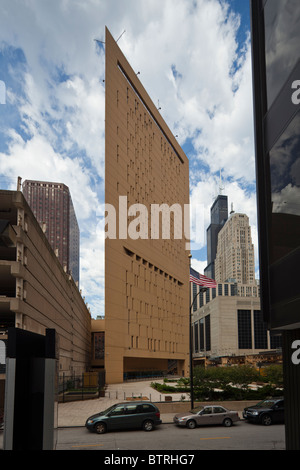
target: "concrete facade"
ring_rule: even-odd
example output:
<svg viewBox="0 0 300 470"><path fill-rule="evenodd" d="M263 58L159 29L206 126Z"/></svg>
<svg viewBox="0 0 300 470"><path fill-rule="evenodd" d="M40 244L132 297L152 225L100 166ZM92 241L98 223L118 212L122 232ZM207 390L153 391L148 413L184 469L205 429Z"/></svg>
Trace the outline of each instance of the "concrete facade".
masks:
<svg viewBox="0 0 300 470"><path fill-rule="evenodd" d="M229 279L235 279L238 284L255 284L255 270L254 247L252 242L251 229L248 216L245 214L235 213L231 213L229 218L221 230L218 235L217 253L215 263L215 278L217 282L225 282Z"/></svg>
<svg viewBox="0 0 300 470"><path fill-rule="evenodd" d="M91 315L75 283L69 273L65 272L25 199L21 191L8 191L0 190L0 220L2 225L0 247L0 332L4 334L9 326L27 330L44 335L46 328L51 328L56 330L59 340L59 372L80 374L89 368L90 361Z"/></svg>
<svg viewBox="0 0 300 470"><path fill-rule="evenodd" d="M193 314L193 354L194 360L205 358L212 360L218 359L222 364L235 363L234 358L245 358L245 361L239 363L251 363L255 362L255 356L259 357L256 362L268 361L267 356L272 351L281 357L281 342L280 337L274 336L267 330L267 326L263 321L261 313L260 297L241 297L238 295L231 296L229 291L229 296L219 295L207 302Z"/></svg>
<svg viewBox="0 0 300 470"><path fill-rule="evenodd" d="M106 30L106 75L105 79L106 93L105 134L106 148L105 202L116 209L116 238L106 238L105 249L105 366L107 383L122 382L126 374L138 371L167 370L173 363L180 375L188 375L189 327L189 264L185 236L178 240L174 238L175 214L170 215L170 239L161 236L157 239L152 238L153 230L148 220L141 222L148 233L148 237L133 238L129 236L124 225L136 222L134 211L126 213L135 204L143 204L150 215L152 204L178 204L182 211L185 204L189 204L189 167L187 158L108 30ZM123 197L124 207L120 207L119 195Z"/></svg>
<svg viewBox="0 0 300 470"><path fill-rule="evenodd" d="M205 321L205 319L209 314L210 318L210 347L207 351L207 355L216 356L248 354L255 352L255 348L247 349L239 349L238 338L238 331L237 310L249 310L252 312L255 310L260 310L260 298L243 299L236 297L230 297L218 296L199 310L193 317L194 323L202 319ZM207 347L207 341L204 341L204 351ZM197 353L201 354L200 348L199 346ZM253 338L253 327L252 329L252 340Z"/></svg>

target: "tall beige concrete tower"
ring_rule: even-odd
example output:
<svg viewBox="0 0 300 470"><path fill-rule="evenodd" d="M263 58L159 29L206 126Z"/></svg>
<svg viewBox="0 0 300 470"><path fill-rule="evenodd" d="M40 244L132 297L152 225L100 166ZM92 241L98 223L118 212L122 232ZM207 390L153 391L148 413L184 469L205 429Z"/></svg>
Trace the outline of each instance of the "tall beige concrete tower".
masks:
<svg viewBox="0 0 300 470"><path fill-rule="evenodd" d="M187 158L110 33L106 28L105 48L106 52L106 73L105 77L106 99L105 124L105 203L110 209L107 213L107 237L105 241L105 366L107 383L121 383L126 377L166 371L172 367L180 375L188 375L189 349L189 264L185 233L183 227L179 237L178 229L184 221L184 206L189 204L189 167ZM170 220L170 236L162 232L160 222L166 216ZM165 211L153 222L153 209L163 204Z"/></svg>
<svg viewBox="0 0 300 470"><path fill-rule="evenodd" d="M232 279L236 280L238 285L255 284L255 269L254 246L252 242L251 229L248 216L240 213L232 213L224 226L219 233L218 238L217 253L215 263L215 278L218 283L227 282Z"/></svg>

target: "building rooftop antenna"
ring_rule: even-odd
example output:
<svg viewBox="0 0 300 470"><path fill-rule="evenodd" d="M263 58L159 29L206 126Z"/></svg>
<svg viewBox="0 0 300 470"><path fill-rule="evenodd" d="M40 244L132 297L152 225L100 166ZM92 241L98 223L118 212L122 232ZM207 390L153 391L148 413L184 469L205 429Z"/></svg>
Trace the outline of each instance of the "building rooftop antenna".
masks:
<svg viewBox="0 0 300 470"><path fill-rule="evenodd" d="M121 34L116 41L117 43L119 40L126 31L125 29Z"/></svg>
<svg viewBox="0 0 300 470"><path fill-rule="evenodd" d="M95 38L94 41L99 42L97 43L105 44L105 41L101 41L101 40ZM118 41L125 32L127 30L124 30L121 34L116 41L117 43Z"/></svg>
<svg viewBox="0 0 300 470"><path fill-rule="evenodd" d="M222 190L223 192L224 188L222 185L222 172L220 169L219 184L219 190L217 194L212 197L214 203L214 201L216 201L219 195L222 195Z"/></svg>
<svg viewBox="0 0 300 470"><path fill-rule="evenodd" d="M224 190L224 187L222 187L222 171L220 168L220 172L219 187L219 195L222 195L222 191Z"/></svg>

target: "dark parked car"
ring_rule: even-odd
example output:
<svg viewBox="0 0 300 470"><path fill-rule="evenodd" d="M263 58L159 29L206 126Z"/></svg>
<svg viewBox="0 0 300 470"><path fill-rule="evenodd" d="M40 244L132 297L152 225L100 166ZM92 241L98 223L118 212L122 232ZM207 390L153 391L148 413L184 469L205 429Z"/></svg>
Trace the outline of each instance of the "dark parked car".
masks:
<svg viewBox="0 0 300 470"><path fill-rule="evenodd" d="M89 417L86 422L85 425L88 430L100 434L107 432L105 431L128 429L137 428L141 428L147 431L151 431L157 425L161 424L160 411L153 403L140 401L141 402L127 403L122 403L116 404L101 412Z"/></svg>
<svg viewBox="0 0 300 470"><path fill-rule="evenodd" d="M245 408L243 412L243 417L250 422L259 423L265 425L270 425L273 423L284 423L284 401L282 397L278 398L266 399L260 402L255 405Z"/></svg>

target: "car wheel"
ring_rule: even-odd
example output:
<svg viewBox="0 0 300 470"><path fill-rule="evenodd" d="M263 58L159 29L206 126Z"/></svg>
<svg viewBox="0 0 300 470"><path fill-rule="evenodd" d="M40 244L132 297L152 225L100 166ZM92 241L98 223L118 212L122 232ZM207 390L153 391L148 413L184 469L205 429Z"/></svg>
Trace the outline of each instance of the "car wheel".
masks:
<svg viewBox="0 0 300 470"><path fill-rule="evenodd" d="M229 418L225 418L223 421L223 425L226 427L228 427L232 426L232 420Z"/></svg>
<svg viewBox="0 0 300 470"><path fill-rule="evenodd" d="M106 431L106 425L104 423L100 422L96 424L95 423L94 429L96 433L100 434L104 434Z"/></svg>
<svg viewBox="0 0 300 470"><path fill-rule="evenodd" d="M193 420L189 420L186 424L187 428L192 429L196 428L196 422Z"/></svg>
<svg viewBox="0 0 300 470"><path fill-rule="evenodd" d="M153 421L149 420L145 420L147 421L144 421L143 426L142 426L144 431L148 431L148 432L153 430L154 429L154 425Z"/></svg>
<svg viewBox="0 0 300 470"><path fill-rule="evenodd" d="M272 419L270 415L266 414L264 415L263 415L261 419L261 423L266 426L268 426L272 424Z"/></svg>

